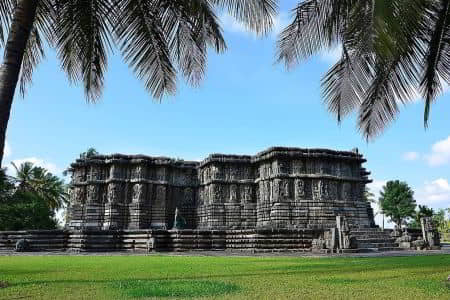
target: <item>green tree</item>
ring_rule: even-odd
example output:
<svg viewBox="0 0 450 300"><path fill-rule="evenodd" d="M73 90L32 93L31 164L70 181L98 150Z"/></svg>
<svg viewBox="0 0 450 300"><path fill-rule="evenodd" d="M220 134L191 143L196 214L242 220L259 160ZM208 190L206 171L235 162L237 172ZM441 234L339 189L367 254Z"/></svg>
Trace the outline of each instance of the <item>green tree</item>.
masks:
<svg viewBox="0 0 450 300"><path fill-rule="evenodd" d="M300 61L320 52L338 46L342 48L342 57L325 75L322 80L322 94L329 111L336 116L338 122L355 111L358 111L358 122L359 130L367 140L373 139L383 131L396 117L400 110L400 105L408 104L417 97L417 90L425 100L424 125L428 125L431 104L443 90L442 82L450 84L450 0L368 0L364 1L348 0L307 0L299 3L293 11L294 20L280 33L277 44L277 61L285 63L289 69Z"/></svg>
<svg viewBox="0 0 450 300"><path fill-rule="evenodd" d="M418 206L413 219L408 225L411 228L420 228L421 226L421 222L420 220L424 217L433 217L434 215L435 214L433 209L428 207L425 205L418 205Z"/></svg>
<svg viewBox="0 0 450 300"><path fill-rule="evenodd" d="M448 218L446 218L446 210L444 209L440 209L431 217L433 217L433 221L435 224L437 228L440 233L445 233L450 231L450 219Z"/></svg>
<svg viewBox="0 0 450 300"><path fill-rule="evenodd" d="M0 230L21 230L44 229L56 229L57 222L55 218L55 213L53 209L49 207L48 203L39 196L31 192L18 190L10 197L5 201L0 202Z"/></svg>
<svg viewBox="0 0 450 300"><path fill-rule="evenodd" d="M55 217L55 206L54 199L48 198L53 196L55 192L60 192L59 188L55 190L55 185L60 185L61 181L57 182L52 177L49 181L49 174L46 170L34 169L39 171L33 171L33 166L29 164L22 164L17 173L17 177L11 177L6 175L4 170L0 170L0 230L14 230L37 229L55 229L57 223ZM42 185L48 185L44 189ZM43 174L47 176L40 176ZM53 192L48 191L53 190Z"/></svg>
<svg viewBox="0 0 450 300"><path fill-rule="evenodd" d="M101 96L108 63L108 56L116 45L125 61L156 99L161 100L164 94L174 94L176 90L176 74L178 69L187 82L195 86L201 82L205 74L207 62L207 50L209 46L219 53L226 51L226 45L216 11L224 9L249 29L259 34L266 34L273 25L273 17L277 11L276 0L81 0L1 0L0 5L0 44L5 47L3 64L0 70L0 164L3 158L6 131L16 87L19 82L22 95L31 81L34 70L45 55L45 43L56 49L63 69L67 74L71 82L82 82L87 100L96 102Z"/></svg>
<svg viewBox="0 0 450 300"><path fill-rule="evenodd" d="M380 193L379 203L382 210L385 215L389 217L396 224L400 227L405 219L409 217L414 217L415 214L416 202L414 199L414 193L407 183L396 180L394 181L388 181Z"/></svg>
<svg viewBox="0 0 450 300"><path fill-rule="evenodd" d="M17 191L22 192L28 192L38 196L41 200L46 202L51 209L56 210L64 207L68 202L68 195L66 186L63 181L43 168L35 166L31 162L26 162L17 167L13 162L12 164L16 171L16 175L14 179Z"/></svg>
<svg viewBox="0 0 450 300"><path fill-rule="evenodd" d="M85 158L89 158L100 154L95 148L91 147L87 149L88 150L80 154L80 158L84 159Z"/></svg>

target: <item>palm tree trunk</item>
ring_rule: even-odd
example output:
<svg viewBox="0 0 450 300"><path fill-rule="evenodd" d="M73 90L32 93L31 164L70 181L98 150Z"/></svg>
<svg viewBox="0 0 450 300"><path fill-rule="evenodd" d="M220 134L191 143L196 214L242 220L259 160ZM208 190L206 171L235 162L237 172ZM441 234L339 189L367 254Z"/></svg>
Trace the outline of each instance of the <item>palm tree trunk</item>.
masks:
<svg viewBox="0 0 450 300"><path fill-rule="evenodd" d="M0 68L0 166L3 159L7 127L16 87L18 81L25 49L31 32L36 15L37 4L38 0L18 0L14 12L13 18L5 48L3 64Z"/></svg>

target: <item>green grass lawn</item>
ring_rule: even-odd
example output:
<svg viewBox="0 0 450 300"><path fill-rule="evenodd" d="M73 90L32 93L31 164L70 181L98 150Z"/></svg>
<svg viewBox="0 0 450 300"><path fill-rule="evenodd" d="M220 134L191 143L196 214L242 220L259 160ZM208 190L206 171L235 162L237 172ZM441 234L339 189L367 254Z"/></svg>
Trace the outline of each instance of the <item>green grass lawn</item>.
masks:
<svg viewBox="0 0 450 300"><path fill-rule="evenodd" d="M181 298L272 299L339 298L382 299L450 299L450 285L445 281L450 273L450 255L433 256L366 258L305 258L283 257L220 257L123 256L28 256L0 257L0 280L6 281L9 287L0 289L0 299L141 299L166 297Z"/></svg>

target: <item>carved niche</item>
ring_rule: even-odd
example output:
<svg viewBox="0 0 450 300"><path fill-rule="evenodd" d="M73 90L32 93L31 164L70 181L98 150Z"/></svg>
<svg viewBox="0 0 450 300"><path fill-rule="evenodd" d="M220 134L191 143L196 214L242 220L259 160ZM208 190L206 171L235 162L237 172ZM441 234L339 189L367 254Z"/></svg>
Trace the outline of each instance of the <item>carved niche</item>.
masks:
<svg viewBox="0 0 450 300"><path fill-rule="evenodd" d="M159 167L161 168L158 168L156 172L156 176L158 181L165 181L166 177L166 169L163 167Z"/></svg>
<svg viewBox="0 0 450 300"><path fill-rule="evenodd" d="M300 160L294 160L292 163L292 167L294 175L295 174L300 174L304 173L304 165L302 161Z"/></svg>
<svg viewBox="0 0 450 300"><path fill-rule="evenodd" d="M306 195L305 186L305 181L302 179L295 179L294 183L295 185L295 200L299 200L304 199Z"/></svg>
<svg viewBox="0 0 450 300"><path fill-rule="evenodd" d="M107 192L107 198L109 203L119 203L121 199L121 185L118 183L111 183L108 185Z"/></svg>
<svg viewBox="0 0 450 300"><path fill-rule="evenodd" d="M329 181L327 180L320 180L319 182L320 190L320 194L321 198L320 199L326 200L330 199L330 190Z"/></svg>
<svg viewBox="0 0 450 300"><path fill-rule="evenodd" d="M80 183L85 181L85 170L83 169L77 169L74 173L74 180L76 183Z"/></svg>
<svg viewBox="0 0 450 300"><path fill-rule="evenodd" d="M95 166L91 166L90 171L90 180L94 181L102 179L101 178L101 171L100 167L93 165Z"/></svg>
<svg viewBox="0 0 450 300"><path fill-rule="evenodd" d="M278 161L278 172L276 173L281 174L288 174L290 170L289 171L289 166L288 162L284 161L285 160L282 160Z"/></svg>
<svg viewBox="0 0 450 300"><path fill-rule="evenodd" d="M351 200L352 196L352 187L350 183L349 182L345 182L342 184L341 199L344 200Z"/></svg>
<svg viewBox="0 0 450 300"><path fill-rule="evenodd" d="M313 180L312 183L312 188L313 200L320 200L322 199L321 188L321 180Z"/></svg>
<svg viewBox="0 0 450 300"><path fill-rule="evenodd" d="M85 196L85 188L83 187L75 187L73 191L72 198L72 199L73 204L81 204L84 202Z"/></svg>
<svg viewBox="0 0 450 300"><path fill-rule="evenodd" d="M238 188L236 184L232 184L231 186L230 184L230 199L229 197L230 203L234 203L238 202Z"/></svg>
<svg viewBox="0 0 450 300"><path fill-rule="evenodd" d="M95 185L88 185L87 190L87 202L93 203L98 202L99 198L99 186Z"/></svg>
<svg viewBox="0 0 450 300"><path fill-rule="evenodd" d="M241 199L243 199L245 203L248 203L252 201L252 187L248 185L244 185L242 190L242 194Z"/></svg>
<svg viewBox="0 0 450 300"><path fill-rule="evenodd" d="M140 203L145 202L146 198L146 185L144 184L136 184L133 186L133 190L132 201L135 203Z"/></svg>
<svg viewBox="0 0 450 300"><path fill-rule="evenodd" d="M132 177L132 179L138 179L136 180L144 179L145 177L145 166L141 165L138 165L133 168Z"/></svg>
<svg viewBox="0 0 450 300"><path fill-rule="evenodd" d="M211 203L220 203L222 200L223 196L223 192L222 187L221 185L214 184L210 186L212 199Z"/></svg>
<svg viewBox="0 0 450 300"><path fill-rule="evenodd" d="M242 169L242 173L241 175L242 179L250 179L251 177L251 171L249 167L243 167Z"/></svg>
<svg viewBox="0 0 450 300"><path fill-rule="evenodd" d="M315 174L315 165L313 160L311 159L306 161L306 172L309 174Z"/></svg>
<svg viewBox="0 0 450 300"><path fill-rule="evenodd" d="M239 171L237 166L234 165L230 167L230 180L238 180L239 178Z"/></svg>
<svg viewBox="0 0 450 300"><path fill-rule="evenodd" d="M280 200L285 200L290 198L289 180L281 180L280 183L279 191L280 193Z"/></svg>
<svg viewBox="0 0 450 300"><path fill-rule="evenodd" d="M185 206L190 206L194 204L194 193L193 189L188 187L184 189L183 202L182 204Z"/></svg>
<svg viewBox="0 0 450 300"><path fill-rule="evenodd" d="M329 181L328 184L329 198L332 199L337 199L338 197L338 183L335 181Z"/></svg>
<svg viewBox="0 0 450 300"><path fill-rule="evenodd" d="M157 185L156 188L155 203L159 204L160 205L165 203L166 199L166 187L162 185Z"/></svg>
<svg viewBox="0 0 450 300"><path fill-rule="evenodd" d="M113 179L117 179L122 177L121 166L113 164L110 169L110 178Z"/></svg>
<svg viewBox="0 0 450 300"><path fill-rule="evenodd" d="M349 165L350 164L344 163L342 163L340 167L340 175L344 177L351 177L352 173L351 175L351 169Z"/></svg>

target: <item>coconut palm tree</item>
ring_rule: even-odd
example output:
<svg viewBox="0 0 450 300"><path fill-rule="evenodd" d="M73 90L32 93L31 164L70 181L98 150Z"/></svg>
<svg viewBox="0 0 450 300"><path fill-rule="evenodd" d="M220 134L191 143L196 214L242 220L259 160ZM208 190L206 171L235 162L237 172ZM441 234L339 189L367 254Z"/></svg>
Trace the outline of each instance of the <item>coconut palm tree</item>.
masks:
<svg viewBox="0 0 450 300"><path fill-rule="evenodd" d="M365 139L370 140L378 136L396 117L402 104L406 104L417 98L419 93L425 100L424 125L428 125L431 105L443 89L443 83L450 84L450 0L309 0L299 3L293 11L293 22L280 33L277 43L277 60L285 63L288 68L317 53L337 46L342 47L342 57L325 75L322 80L322 88L323 100L330 112L336 116L338 122L353 112L358 111L358 126Z"/></svg>
<svg viewBox="0 0 450 300"><path fill-rule="evenodd" d="M13 162L12 164L16 172L16 175L13 179L16 185L16 190L24 192L29 192L35 194L45 201L52 210L56 210L61 208L68 203L68 195L66 187L63 181L43 168L34 165L30 162L26 162L17 167Z"/></svg>
<svg viewBox="0 0 450 300"><path fill-rule="evenodd" d="M175 93L177 70L192 85L198 85L204 77L207 61L207 52L208 46L220 53L227 49L217 15L217 10L226 10L249 29L259 34L266 34L273 25L273 17L277 11L276 0L34 0L0 0L0 40L5 48L3 65L0 70L0 162L2 161L6 131L14 95L18 82L23 95L31 81L34 70L44 56L45 43L56 49L61 62L61 67L67 74L71 82L82 82L87 101L97 101L101 96L104 85L104 77L108 64L108 57L113 47L117 47L122 54L123 58L155 99L161 100L164 95Z"/></svg>

